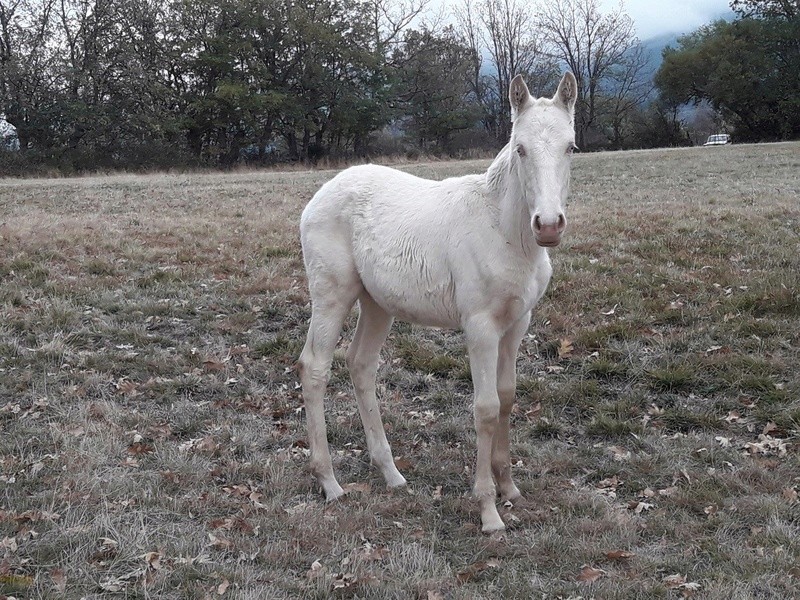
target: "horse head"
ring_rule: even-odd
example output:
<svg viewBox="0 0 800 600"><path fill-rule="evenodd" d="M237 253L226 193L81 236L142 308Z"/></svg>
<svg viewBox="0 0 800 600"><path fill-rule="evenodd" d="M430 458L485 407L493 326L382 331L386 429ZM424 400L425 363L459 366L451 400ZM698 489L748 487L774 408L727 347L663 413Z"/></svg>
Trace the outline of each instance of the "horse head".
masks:
<svg viewBox="0 0 800 600"><path fill-rule="evenodd" d="M517 175L524 199L530 212L531 228L537 244L546 247L558 246L567 223L565 213L566 199L568 194L571 158L575 149L574 112L577 95L577 83L573 74L568 72L563 76L554 97L534 99L521 76L517 75L511 82L509 92L513 122L510 142L512 170Z"/></svg>

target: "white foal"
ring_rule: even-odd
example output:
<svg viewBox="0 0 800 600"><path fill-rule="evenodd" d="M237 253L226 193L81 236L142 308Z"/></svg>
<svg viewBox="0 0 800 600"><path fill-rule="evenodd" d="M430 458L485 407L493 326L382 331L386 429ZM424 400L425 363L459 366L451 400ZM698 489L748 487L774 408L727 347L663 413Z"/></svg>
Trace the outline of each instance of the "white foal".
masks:
<svg viewBox="0 0 800 600"><path fill-rule="evenodd" d="M517 349L529 326L531 310L544 293L553 272L546 248L558 245L567 222L564 213L569 184L570 158L575 147L573 121L577 87L573 74L565 73L553 98L534 99L520 75L512 80L509 91L513 121L511 139L484 174L431 182L387 167L369 165L348 168L323 186L306 207L301 218L301 238L312 303L312 315L307 339L299 361L311 453L311 468L329 501L344 494L334 475L327 439L323 400L335 346L345 319L356 300L361 308L356 330L346 355L371 460L381 471L389 487L405 486L406 480L397 469L383 427L374 385L380 351L394 318L430 326L464 329L472 371L477 452L474 493L480 504L483 532L505 529L495 504L497 490L504 501L521 496L511 477L509 446L509 418L515 396Z"/></svg>

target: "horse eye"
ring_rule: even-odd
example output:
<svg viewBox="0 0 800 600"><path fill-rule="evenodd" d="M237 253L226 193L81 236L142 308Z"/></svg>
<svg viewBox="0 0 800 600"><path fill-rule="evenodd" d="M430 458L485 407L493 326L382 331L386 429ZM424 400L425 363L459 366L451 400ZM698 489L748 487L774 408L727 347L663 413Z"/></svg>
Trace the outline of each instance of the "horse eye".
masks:
<svg viewBox="0 0 800 600"><path fill-rule="evenodd" d="M568 148L567 153L569 154L573 154L574 152L579 150L579 148L573 142Z"/></svg>
<svg viewBox="0 0 800 600"><path fill-rule="evenodd" d="M524 147L521 144L516 146L516 152L521 156L526 156L526 151Z"/></svg>

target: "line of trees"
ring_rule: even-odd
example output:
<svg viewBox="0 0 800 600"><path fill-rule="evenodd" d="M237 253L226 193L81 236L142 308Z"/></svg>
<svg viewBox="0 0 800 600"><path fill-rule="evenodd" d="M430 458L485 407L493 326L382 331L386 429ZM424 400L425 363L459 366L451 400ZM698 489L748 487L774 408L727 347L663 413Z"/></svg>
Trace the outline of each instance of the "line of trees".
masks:
<svg viewBox="0 0 800 600"><path fill-rule="evenodd" d="M462 0L453 18L443 20L426 10L426 0L0 0L0 109L17 128L23 152L15 160L70 171L104 168L159 168L201 165L226 167L244 162L265 162L405 152L456 154L475 148L493 148L507 136L510 126L506 86L515 73L523 73L535 93L551 92L565 63L572 68L582 85L578 124L584 144L623 143L619 114L612 138L605 135L606 116L637 104L633 87L624 83L626 73L634 75L637 43L629 18L619 8L610 15L601 14L598 0L561 0L543 12L524 0ZM557 13L575 28L588 27L564 47L552 25Z"/></svg>
<svg viewBox="0 0 800 600"><path fill-rule="evenodd" d="M525 0L463 0L447 18L433 13L425 0L0 0L0 109L17 128L22 152L0 154L0 170L54 168L64 172L113 168L142 169L196 166L227 167L238 164L404 153L463 154L475 148L490 149L505 141L510 128L507 89L511 77L522 72L534 94L551 93L562 70L570 68L580 84L576 120L579 142L584 149L637 147L683 143L687 140L679 115L681 103L707 100L738 127L746 128L749 109L718 98L709 86L699 90L697 82L722 63L698 71L684 53L712 56L706 40L731 33L720 24L682 40L682 47L668 53L659 80L662 96L655 100L648 59L622 6L604 13L598 0L549 0L538 5ZM733 0L738 9L757 13L754 22L781 19L796 28L796 17L775 16L760 5L787 3ZM771 32L771 50L778 61L785 55L785 39ZM798 112L781 90L776 101L785 112ZM736 43L761 35L757 29L737 32ZM754 70L763 66L756 57L742 68Z"/></svg>

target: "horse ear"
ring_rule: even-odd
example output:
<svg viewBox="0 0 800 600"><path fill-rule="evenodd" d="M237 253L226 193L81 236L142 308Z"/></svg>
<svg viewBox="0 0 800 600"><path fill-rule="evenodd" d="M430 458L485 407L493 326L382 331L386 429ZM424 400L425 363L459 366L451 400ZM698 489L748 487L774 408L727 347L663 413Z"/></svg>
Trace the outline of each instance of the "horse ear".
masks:
<svg viewBox="0 0 800 600"><path fill-rule="evenodd" d="M517 74L512 80L509 87L509 98L512 111L512 118L521 111L530 100L530 95L529 90L521 75Z"/></svg>
<svg viewBox="0 0 800 600"><path fill-rule="evenodd" d="M559 85L553 100L558 103L570 113L573 113L577 97L577 82L575 76L570 72L565 72Z"/></svg>

